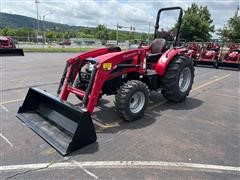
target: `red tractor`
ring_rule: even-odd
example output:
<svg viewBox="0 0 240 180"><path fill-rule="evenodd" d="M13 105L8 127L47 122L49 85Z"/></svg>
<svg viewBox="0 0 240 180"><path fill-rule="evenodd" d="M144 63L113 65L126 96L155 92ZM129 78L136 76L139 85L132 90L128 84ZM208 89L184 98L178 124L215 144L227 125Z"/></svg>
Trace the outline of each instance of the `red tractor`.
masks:
<svg viewBox="0 0 240 180"><path fill-rule="evenodd" d="M216 67L217 66L217 62L219 58L220 52L220 46L216 43L210 43L208 44L206 45L208 46L203 46L201 49L200 53L199 58L194 60L194 65L208 65Z"/></svg>
<svg viewBox="0 0 240 180"><path fill-rule="evenodd" d="M95 106L97 106L99 99L102 95L115 95L115 106L121 117L127 121L133 121L141 118L148 104L150 91L161 91L164 97L170 101L175 102L183 102L189 94L193 83L194 75L194 69L192 60L185 55L186 50L176 46L179 38L179 32L183 10L179 7L172 7L170 8L164 8L159 10L157 16L154 35L155 39L150 46L142 46L141 44L135 49L123 51L118 47L106 48L102 48L85 52L69 59L67 61L57 92L58 96L56 97L42 90L35 88L30 88L22 106L18 110L17 117L25 123L55 148L63 155L65 155L73 151L96 141L96 135L91 116ZM166 48L166 40L157 37L161 12L170 10L179 10L178 26L173 48L169 49ZM70 93L75 95L82 101L78 105L74 105L67 100Z"/></svg>
<svg viewBox="0 0 240 180"><path fill-rule="evenodd" d="M216 67L218 68L219 67L225 67L236 68L240 69L240 44L233 44L231 45L230 46L228 52L225 54L223 59L219 60Z"/></svg>
<svg viewBox="0 0 240 180"><path fill-rule="evenodd" d="M186 55L194 61L198 59L200 54L201 47L199 43L195 42L190 42L189 44L188 42L186 49L187 47L187 53Z"/></svg>
<svg viewBox="0 0 240 180"><path fill-rule="evenodd" d="M11 37L7 36L0 36L0 56L23 56L24 54L22 49L16 49L15 43L13 39Z"/></svg>
<svg viewBox="0 0 240 180"><path fill-rule="evenodd" d="M14 41L11 37L7 36L0 36L0 48L16 48Z"/></svg>

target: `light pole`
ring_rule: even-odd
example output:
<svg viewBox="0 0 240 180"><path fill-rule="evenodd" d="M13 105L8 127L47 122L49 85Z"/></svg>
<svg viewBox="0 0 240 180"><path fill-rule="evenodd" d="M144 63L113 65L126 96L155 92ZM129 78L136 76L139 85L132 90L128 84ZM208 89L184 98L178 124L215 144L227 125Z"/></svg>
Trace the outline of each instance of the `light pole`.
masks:
<svg viewBox="0 0 240 180"><path fill-rule="evenodd" d="M148 24L149 28L148 26L148 44L150 44L150 28L151 22L149 20Z"/></svg>
<svg viewBox="0 0 240 180"><path fill-rule="evenodd" d="M119 26L117 22L117 25L116 36L117 46L118 44L118 30Z"/></svg>
<svg viewBox="0 0 240 180"><path fill-rule="evenodd" d="M39 2L40 4L39 0L35 0L36 7L37 17L37 41L38 43L38 39L39 27L39 20L38 7Z"/></svg>
<svg viewBox="0 0 240 180"><path fill-rule="evenodd" d="M240 5L239 1L238 4L235 16L238 16L239 8L239 3Z"/></svg>
<svg viewBox="0 0 240 180"><path fill-rule="evenodd" d="M45 29L45 17L50 14L52 13L50 12L44 15L43 16L43 32L44 44L46 44L46 40Z"/></svg>

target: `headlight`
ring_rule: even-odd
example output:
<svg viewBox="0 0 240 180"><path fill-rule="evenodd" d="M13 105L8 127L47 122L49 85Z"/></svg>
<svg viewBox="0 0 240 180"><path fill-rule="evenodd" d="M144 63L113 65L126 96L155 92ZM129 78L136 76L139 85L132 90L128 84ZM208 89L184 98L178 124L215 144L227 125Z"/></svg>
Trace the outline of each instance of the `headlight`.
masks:
<svg viewBox="0 0 240 180"><path fill-rule="evenodd" d="M94 64L93 64L89 62L87 65L87 71L92 72L94 68Z"/></svg>

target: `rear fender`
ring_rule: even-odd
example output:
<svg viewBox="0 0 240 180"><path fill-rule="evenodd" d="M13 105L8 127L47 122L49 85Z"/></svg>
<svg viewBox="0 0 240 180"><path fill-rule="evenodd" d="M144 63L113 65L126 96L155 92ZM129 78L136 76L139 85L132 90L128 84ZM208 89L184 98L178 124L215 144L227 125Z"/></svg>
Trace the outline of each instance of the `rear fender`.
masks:
<svg viewBox="0 0 240 180"><path fill-rule="evenodd" d="M168 50L161 56L156 65L156 68L155 69L157 73L161 76L164 75L165 72L168 66L168 65L173 58L177 55L184 54L185 50L186 49L178 48L173 48Z"/></svg>

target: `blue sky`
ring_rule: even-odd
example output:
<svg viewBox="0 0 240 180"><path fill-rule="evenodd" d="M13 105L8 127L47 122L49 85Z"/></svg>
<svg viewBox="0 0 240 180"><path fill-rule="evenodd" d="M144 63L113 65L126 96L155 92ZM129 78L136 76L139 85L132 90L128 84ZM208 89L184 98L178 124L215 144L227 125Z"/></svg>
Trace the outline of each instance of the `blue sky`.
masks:
<svg viewBox="0 0 240 180"><path fill-rule="evenodd" d="M99 24L104 24L110 28L116 28L116 24L118 23L125 26L134 26L137 31L143 31L147 32L149 23L150 22L152 32L154 27L155 19L158 9L171 6L181 6L184 10L194 2L200 5L207 5L211 13L216 28L221 28L227 21L236 12L237 6L240 0L198 0L194 1L190 0L137 0L100 0L96 1L92 0L67 0L63 1L57 0L39 0L39 15L41 19L45 15L45 20L73 25L90 26L95 26ZM1 12L24 15L36 18L36 7L34 1L36 0L0 0L0 6ZM163 17L161 22L164 28L170 27L176 20L176 13L166 13Z"/></svg>

